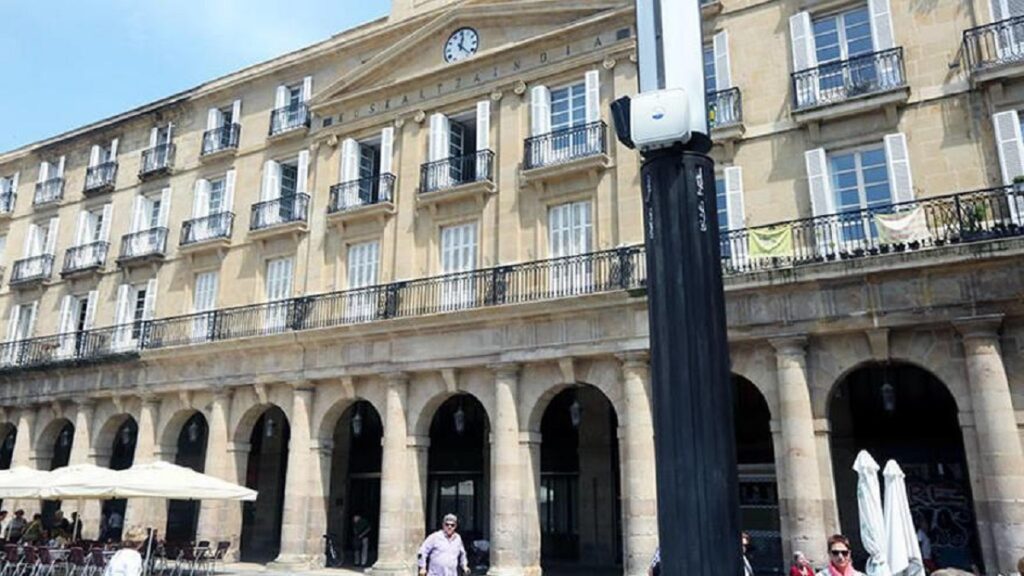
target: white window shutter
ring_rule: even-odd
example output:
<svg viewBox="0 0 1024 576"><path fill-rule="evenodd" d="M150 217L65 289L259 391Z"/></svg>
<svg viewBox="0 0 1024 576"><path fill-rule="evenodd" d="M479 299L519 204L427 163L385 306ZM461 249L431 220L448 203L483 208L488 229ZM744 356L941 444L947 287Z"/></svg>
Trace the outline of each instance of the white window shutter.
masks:
<svg viewBox="0 0 1024 576"><path fill-rule="evenodd" d="M46 245L44 249L44 254L48 254L52 255L55 254L57 237L59 228L59 217L53 217L49 219L48 230L46 241Z"/></svg>
<svg viewBox="0 0 1024 576"><path fill-rule="evenodd" d="M307 76L303 78L302 89L302 98L303 102L307 102L311 100L312 96L313 79L312 76Z"/></svg>
<svg viewBox="0 0 1024 576"><path fill-rule="evenodd" d="M232 104L232 124L241 124L241 107L242 103L241 99L235 99Z"/></svg>
<svg viewBox="0 0 1024 576"><path fill-rule="evenodd" d="M37 317L39 302L35 301L28 305L28 309L29 319L27 333L23 336L27 339L32 337L34 333L34 329Z"/></svg>
<svg viewBox="0 0 1024 576"><path fill-rule="evenodd" d="M92 290L87 294L86 315L84 325L85 330L91 330L95 323L95 316L98 300L98 290Z"/></svg>
<svg viewBox="0 0 1024 576"><path fill-rule="evenodd" d="M585 106L586 122L589 124L599 122L601 118L600 72L599 70L592 70L585 73Z"/></svg>
<svg viewBox="0 0 1024 576"><path fill-rule="evenodd" d="M443 160L448 158L450 153L450 121L444 114L436 113L430 117L429 161L433 162Z"/></svg>
<svg viewBox="0 0 1024 576"><path fill-rule="evenodd" d="M394 140L394 127L385 127L381 133L380 164L380 174L389 174L393 172Z"/></svg>
<svg viewBox="0 0 1024 576"><path fill-rule="evenodd" d="M142 231L146 224L146 206L148 202L144 196L139 195L134 198L133 212L132 233Z"/></svg>
<svg viewBox="0 0 1024 576"><path fill-rule="evenodd" d="M308 179L310 155L308 150L301 150L298 155L297 180L297 193L302 193L309 194L308 185Z"/></svg>
<svg viewBox="0 0 1024 576"><path fill-rule="evenodd" d="M68 334L74 332L74 322L72 310L72 305L75 298L71 295L65 295L61 301L59 315L59 323L58 334Z"/></svg>
<svg viewBox="0 0 1024 576"><path fill-rule="evenodd" d="M14 342L17 338L17 329L22 311L22 305L13 305L11 308L11 312L8 323L7 330L6 342Z"/></svg>
<svg viewBox="0 0 1024 576"><path fill-rule="evenodd" d="M348 183L359 179L360 147L359 143L355 139L347 138L343 140L341 148L341 159L339 183Z"/></svg>
<svg viewBox="0 0 1024 576"><path fill-rule="evenodd" d="M261 193L261 200L265 202L280 198L280 165L275 161L269 160L264 163L262 188Z"/></svg>
<svg viewBox="0 0 1024 576"><path fill-rule="evenodd" d="M102 211L101 234L101 240L105 242L109 241L110 230L112 217L112 203L108 203L103 206Z"/></svg>
<svg viewBox="0 0 1024 576"><path fill-rule="evenodd" d="M891 182L892 198L892 203L899 203L913 201L915 196L913 188L913 182L905 133L888 134L884 138L889 174Z"/></svg>
<svg viewBox="0 0 1024 576"><path fill-rule="evenodd" d="M713 37L713 49L715 66L716 86L706 88L709 92L713 90L716 91L725 90L732 87L728 40L728 32L724 30Z"/></svg>
<svg viewBox="0 0 1024 576"><path fill-rule="evenodd" d="M111 142L110 147L109 156L108 161L115 161L117 157L119 144L119 138L114 138Z"/></svg>
<svg viewBox="0 0 1024 576"><path fill-rule="evenodd" d="M130 307L132 296L132 287L128 284L122 284L118 287L115 320L115 325L123 325L129 323L131 314Z"/></svg>
<svg viewBox="0 0 1024 576"><path fill-rule="evenodd" d="M826 153L822 147L805 152L805 159L813 216L829 215L834 213L834 199L832 195Z"/></svg>
<svg viewBox="0 0 1024 576"><path fill-rule="evenodd" d="M167 126L166 135L166 141L161 144L170 144L173 140L173 134L174 124L170 122Z"/></svg>
<svg viewBox="0 0 1024 576"><path fill-rule="evenodd" d="M37 178L37 182L40 183L47 181L50 175L50 165L48 161L41 161L40 165Z"/></svg>
<svg viewBox="0 0 1024 576"><path fill-rule="evenodd" d="M739 230L745 228L745 212L743 194L742 167L726 167L723 172L726 192L726 201L729 230Z"/></svg>
<svg viewBox="0 0 1024 576"><path fill-rule="evenodd" d="M161 191L161 200L158 218L159 227L168 227L171 202L171 190L168 186Z"/></svg>
<svg viewBox="0 0 1024 576"><path fill-rule="evenodd" d="M551 96L550 89L546 86L536 86L531 89L531 136L537 136L544 135L551 132Z"/></svg>
<svg viewBox="0 0 1024 576"><path fill-rule="evenodd" d="M155 316L155 309L157 296L158 284L157 278L152 278L147 282L146 293L144 304L143 317L144 320L152 320Z"/></svg>
<svg viewBox="0 0 1024 576"><path fill-rule="evenodd" d="M209 197L210 185L208 180L204 179L199 179L195 181L194 190L194 198L192 216L196 219L205 217L209 215Z"/></svg>
<svg viewBox="0 0 1024 576"><path fill-rule="evenodd" d="M288 100L288 90L286 86L282 85L277 87L275 95L275 109L279 109L285 107Z"/></svg>
<svg viewBox="0 0 1024 576"><path fill-rule="evenodd" d="M1000 163L1001 172L1004 185L1012 185L1015 177L1024 175L1024 143L1022 143L1022 136L1019 116L1017 111L1013 110L994 114L992 118Z"/></svg>
<svg viewBox="0 0 1024 576"><path fill-rule="evenodd" d="M814 44L813 30L809 12L804 11L794 15L789 19L792 45L793 71L797 72L817 66Z"/></svg>
<svg viewBox="0 0 1024 576"><path fill-rule="evenodd" d="M88 242L88 232L91 218L89 212L84 209L80 211L77 223L76 233L75 246L82 246Z"/></svg>
<svg viewBox="0 0 1024 576"><path fill-rule="evenodd" d="M57 172L55 178L62 178L64 177L66 157L64 154L59 159L57 166Z"/></svg>
<svg viewBox="0 0 1024 576"><path fill-rule="evenodd" d="M213 130L217 128L221 125L223 120L223 116L219 109L215 108L210 108L208 111L207 121L206 126L206 130Z"/></svg>
<svg viewBox="0 0 1024 576"><path fill-rule="evenodd" d="M889 0L869 0L868 3L871 20L871 27L875 51L881 51L890 49L895 46L893 26L891 19L891 12Z"/></svg>
<svg viewBox="0 0 1024 576"><path fill-rule="evenodd" d="M483 100L478 102L476 110L477 151L490 150L491 100Z"/></svg>
<svg viewBox="0 0 1024 576"><path fill-rule="evenodd" d="M13 176L11 185L10 190L12 193L16 193L19 185L20 171L19 172L15 172Z"/></svg>
<svg viewBox="0 0 1024 576"><path fill-rule="evenodd" d="M100 164L101 148L99 145L93 145L90 151L90 155L88 167L92 168Z"/></svg>
<svg viewBox="0 0 1024 576"><path fill-rule="evenodd" d="M151 128L150 138L150 142L149 147L151 148L156 147L158 143L159 127L155 126Z"/></svg>
<svg viewBox="0 0 1024 576"><path fill-rule="evenodd" d="M28 258L37 255L35 251L40 232L38 224L30 223L26 234L23 254L23 258Z"/></svg>
<svg viewBox="0 0 1024 576"><path fill-rule="evenodd" d="M233 205L237 176L236 169L231 169L226 173L225 180L225 189L223 205L223 212L233 212Z"/></svg>

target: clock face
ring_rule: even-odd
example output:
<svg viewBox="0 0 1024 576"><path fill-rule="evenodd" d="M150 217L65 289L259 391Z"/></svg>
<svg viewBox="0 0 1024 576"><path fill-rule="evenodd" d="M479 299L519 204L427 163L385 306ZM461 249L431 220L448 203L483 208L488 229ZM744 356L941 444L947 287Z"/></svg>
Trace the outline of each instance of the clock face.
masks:
<svg viewBox="0 0 1024 576"><path fill-rule="evenodd" d="M445 61L450 63L462 60L476 53L479 47L479 36L476 30L469 28L461 28L453 33L445 45L444 52Z"/></svg>

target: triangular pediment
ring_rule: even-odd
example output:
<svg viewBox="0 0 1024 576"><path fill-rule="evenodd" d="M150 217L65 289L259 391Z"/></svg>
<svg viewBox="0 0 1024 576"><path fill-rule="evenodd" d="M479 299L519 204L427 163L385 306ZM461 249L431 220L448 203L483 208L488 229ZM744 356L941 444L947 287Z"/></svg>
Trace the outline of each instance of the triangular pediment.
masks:
<svg viewBox="0 0 1024 576"><path fill-rule="evenodd" d="M314 108L341 99L353 93L363 93L376 87L392 86L406 79L431 74L444 75L533 39L559 34L569 27L608 13L619 11L631 4L631 0L520 0L516 1L486 0L468 0L462 3L396 24L401 30L397 35L401 40L385 48L358 66L346 72L334 83L315 94L312 103ZM477 54L461 62L447 63L444 59L444 44L452 33L463 27L471 27L480 35L480 46Z"/></svg>

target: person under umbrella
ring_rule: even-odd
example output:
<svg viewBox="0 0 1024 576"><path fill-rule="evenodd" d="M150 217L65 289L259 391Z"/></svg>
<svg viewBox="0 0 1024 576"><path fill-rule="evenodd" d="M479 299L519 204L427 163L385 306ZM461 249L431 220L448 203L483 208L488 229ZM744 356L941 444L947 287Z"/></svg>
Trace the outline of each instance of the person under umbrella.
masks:
<svg viewBox="0 0 1024 576"><path fill-rule="evenodd" d="M459 576L461 570L461 574L469 574L468 558L460 536L456 532L458 520L454 514L449 514L444 517L442 529L433 533L425 539L419 551L418 558L418 572L420 576Z"/></svg>

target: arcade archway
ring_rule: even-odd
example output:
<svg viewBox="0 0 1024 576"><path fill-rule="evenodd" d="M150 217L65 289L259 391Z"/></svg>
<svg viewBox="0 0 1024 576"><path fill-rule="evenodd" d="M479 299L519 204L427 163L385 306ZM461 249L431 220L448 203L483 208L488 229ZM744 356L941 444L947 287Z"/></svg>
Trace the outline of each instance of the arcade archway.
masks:
<svg viewBox="0 0 1024 576"><path fill-rule="evenodd" d="M383 428L380 416L369 402L359 401L350 406L337 421L333 435L330 494L327 513L329 534L335 539L335 545L345 565L370 566L376 561L379 527ZM365 542L356 535L366 533Z"/></svg>
<svg viewBox="0 0 1024 576"><path fill-rule="evenodd" d="M887 460L895 459L904 470L912 514L926 526L932 545L933 556L939 565L970 570L972 563L982 567L969 475L956 402L944 384L929 372L913 365L872 363L855 370L838 383L832 393L829 406L831 445L837 501L844 532L856 538L859 532L856 490L857 477L851 468L858 452L867 449L883 468ZM858 541L853 549L863 550Z"/></svg>
<svg viewBox="0 0 1024 576"><path fill-rule="evenodd" d="M200 472L204 472L208 434L208 426L206 418L199 412L195 412L184 424L179 433L176 446L175 464ZM166 542L187 543L195 541L199 517L200 501L170 500L168 503L167 520L165 535Z"/></svg>
<svg viewBox="0 0 1024 576"><path fill-rule="evenodd" d="M266 563L276 559L280 552L280 548L290 433L290 425L284 412L278 406L271 406L264 411L256 421L250 436L250 446L246 474L246 486L258 491L257 501L243 503L243 521L241 535L241 559L246 562Z"/></svg>
<svg viewBox="0 0 1024 576"><path fill-rule="evenodd" d="M138 431L138 427L134 418L127 416L118 428L113 437L111 449L111 455L108 467L114 470L124 470L130 468L134 462ZM118 542L122 538L127 501L123 499L104 501L102 508L100 539L105 542Z"/></svg>

